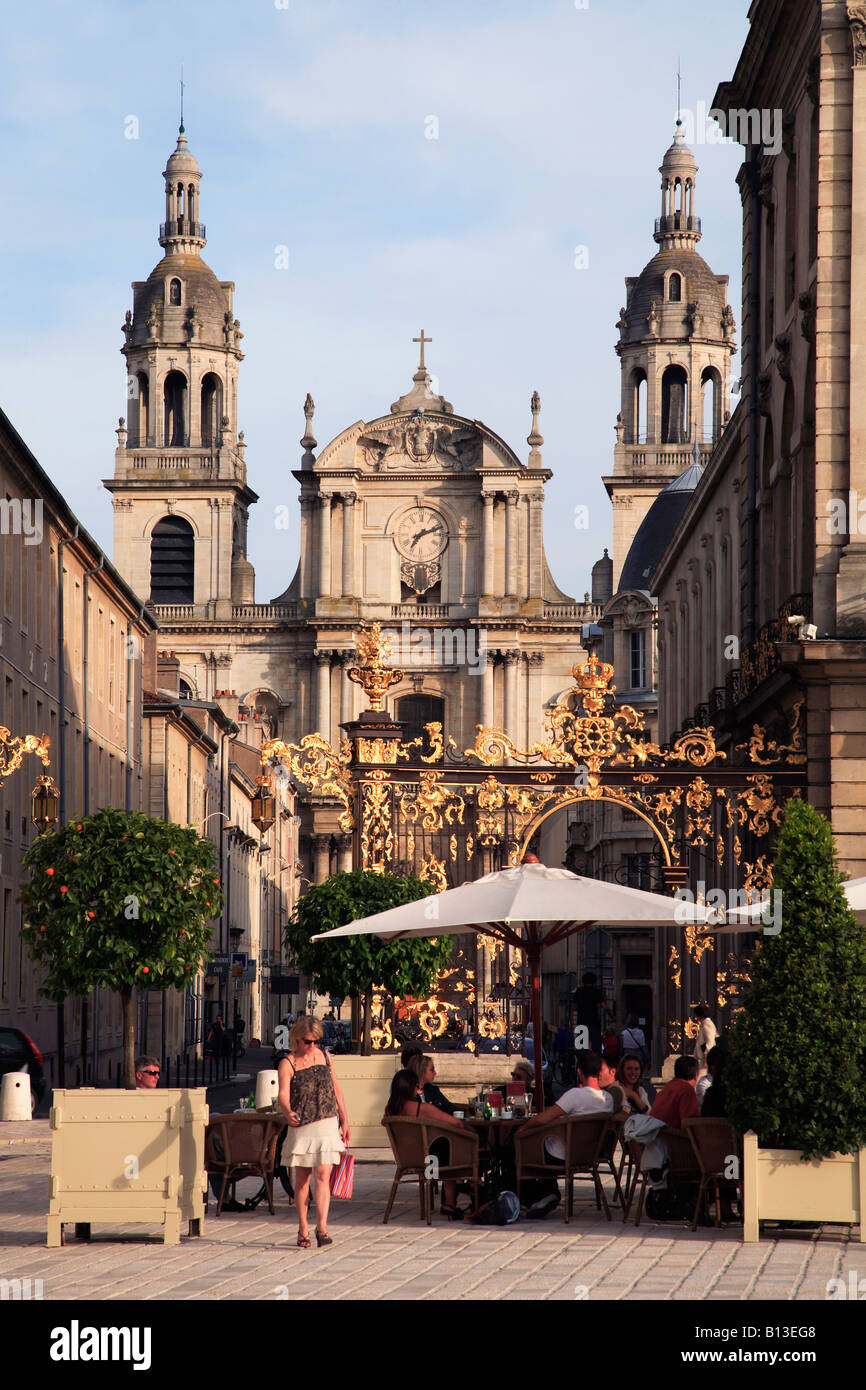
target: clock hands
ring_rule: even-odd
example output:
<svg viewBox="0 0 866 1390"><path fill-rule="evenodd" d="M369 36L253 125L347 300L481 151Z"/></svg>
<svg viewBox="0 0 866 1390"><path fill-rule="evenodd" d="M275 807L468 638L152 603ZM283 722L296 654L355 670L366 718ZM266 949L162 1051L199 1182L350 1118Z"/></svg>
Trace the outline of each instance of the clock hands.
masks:
<svg viewBox="0 0 866 1390"><path fill-rule="evenodd" d="M422 530L415 535L410 546L414 549L420 539L429 534L442 535L442 528L438 525L434 525Z"/></svg>

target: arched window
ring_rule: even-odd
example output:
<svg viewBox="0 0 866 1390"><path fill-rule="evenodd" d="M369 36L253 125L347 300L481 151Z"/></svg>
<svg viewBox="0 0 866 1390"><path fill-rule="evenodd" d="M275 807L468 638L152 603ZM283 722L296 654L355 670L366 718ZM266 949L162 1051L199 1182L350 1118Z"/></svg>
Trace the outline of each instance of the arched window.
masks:
<svg viewBox="0 0 866 1390"><path fill-rule="evenodd" d="M704 368L701 379L702 403L702 438L705 443L715 442L719 438L721 431L721 384L719 374L715 368Z"/></svg>
<svg viewBox="0 0 866 1390"><path fill-rule="evenodd" d="M797 157L792 151L788 158L786 181L785 238L785 308L793 302L796 282L796 225L797 203Z"/></svg>
<svg viewBox="0 0 866 1390"><path fill-rule="evenodd" d="M181 284L180 280L176 278L172 278L170 282L169 291L169 305L181 305Z"/></svg>
<svg viewBox="0 0 866 1390"><path fill-rule="evenodd" d="M149 404L149 386L147 374L140 372L136 376L137 388L137 398L132 402L131 419L131 442L141 447L146 447L148 442Z"/></svg>
<svg viewBox="0 0 866 1390"><path fill-rule="evenodd" d="M677 273L672 273L669 278L668 283L668 297L670 302L681 302L682 294L682 285L681 276Z"/></svg>
<svg viewBox="0 0 866 1390"><path fill-rule="evenodd" d="M181 677L178 682L179 690L179 698L189 700L193 698L192 688L186 680Z"/></svg>
<svg viewBox="0 0 866 1390"><path fill-rule="evenodd" d="M187 192L187 213L191 223L195 221L196 216L195 203L195 185L190 182Z"/></svg>
<svg viewBox="0 0 866 1390"><path fill-rule="evenodd" d="M685 369L680 366L669 366L665 371L662 378L662 444L680 444L688 441L688 379Z"/></svg>
<svg viewBox="0 0 866 1390"><path fill-rule="evenodd" d="M174 516L166 516L159 521L153 529L151 540L151 590L150 601L154 604L192 604L194 600L194 535L192 527L185 519Z"/></svg>
<svg viewBox="0 0 866 1390"><path fill-rule="evenodd" d="M182 373L172 370L166 377L164 387L164 445L168 447L185 447L187 442L186 435L186 380Z"/></svg>
<svg viewBox="0 0 866 1390"><path fill-rule="evenodd" d="M417 694L404 697L397 701L397 720L407 724L406 739L411 739L422 735L426 724L430 722L438 722L445 726L445 700L431 695Z"/></svg>
<svg viewBox="0 0 866 1390"><path fill-rule="evenodd" d="M184 213L184 188L183 183L179 182L176 189L176 200L177 215L179 226L179 230L183 230L181 226Z"/></svg>
<svg viewBox="0 0 866 1390"><path fill-rule="evenodd" d="M632 442L645 444L647 436L647 383L646 374L642 368L636 368L632 376L632 388L633 392L631 428L632 432Z"/></svg>
<svg viewBox="0 0 866 1390"><path fill-rule="evenodd" d="M203 445L215 445L219 442L222 414L222 384L218 376L213 373L208 373L202 378L201 389L201 439Z"/></svg>

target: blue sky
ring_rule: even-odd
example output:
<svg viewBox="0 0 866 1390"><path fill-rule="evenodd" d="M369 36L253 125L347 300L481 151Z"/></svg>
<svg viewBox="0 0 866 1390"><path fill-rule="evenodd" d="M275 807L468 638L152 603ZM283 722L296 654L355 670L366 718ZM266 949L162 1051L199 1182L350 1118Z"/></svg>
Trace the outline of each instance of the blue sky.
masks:
<svg viewBox="0 0 866 1390"><path fill-rule="evenodd" d="M0 131L6 192L0 217L5 330L0 341L0 403L82 520L111 555L113 512L100 480L112 474L117 416L125 410L121 323L131 300L130 281L145 279L162 254L156 240L164 205L161 171L177 137L179 68L185 65L187 137L203 171L201 213L209 234L204 256L219 277L236 281L235 306L245 337L238 398L250 483L262 498L251 516L249 543L260 602L284 590L297 559L297 481L305 393L313 393L319 448L354 420L382 415L411 382L419 328L433 337L427 363L456 412L484 421L526 458L532 389L541 391L544 464L554 470L545 507L546 548L554 577L564 590L582 598L592 563L610 541L612 514L599 476L610 471L620 388L615 326L627 275L637 275L655 251L651 228L659 209L659 163L674 130L677 56L682 66L684 108L710 107L717 83L731 76L746 33L746 4L631 0L557 0L414 3L402 0L247 0L132 0L82 4L49 0L5 15ZM729 297L740 322L739 146L695 142L702 254L716 272L731 274ZM294 522L290 534L274 529L274 509L288 503ZM573 529L575 506L589 506L590 530ZM275 269L275 247L289 247L289 269ZM574 269L576 246L588 247L588 268ZM137 117L139 139L125 139L128 116Z"/></svg>

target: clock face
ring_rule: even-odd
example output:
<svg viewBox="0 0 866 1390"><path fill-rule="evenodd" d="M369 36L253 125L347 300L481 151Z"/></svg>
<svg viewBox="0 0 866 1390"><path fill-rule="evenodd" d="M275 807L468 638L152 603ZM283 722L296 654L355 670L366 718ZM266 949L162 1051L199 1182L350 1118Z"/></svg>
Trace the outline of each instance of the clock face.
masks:
<svg viewBox="0 0 866 1390"><path fill-rule="evenodd" d="M396 545L401 554L407 558L417 562L429 562L439 557L444 550L448 539L446 524L442 516L427 506L420 505L413 508L402 516L398 524L395 535Z"/></svg>

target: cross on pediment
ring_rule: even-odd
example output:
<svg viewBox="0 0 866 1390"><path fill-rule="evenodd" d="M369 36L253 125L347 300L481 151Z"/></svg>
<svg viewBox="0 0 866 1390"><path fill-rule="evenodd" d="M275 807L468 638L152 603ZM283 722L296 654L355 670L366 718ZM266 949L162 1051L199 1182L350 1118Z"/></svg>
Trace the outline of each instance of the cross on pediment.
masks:
<svg viewBox="0 0 866 1390"><path fill-rule="evenodd" d="M423 327L419 337L415 337L412 341L416 343L420 343L420 355L419 370L425 370L424 350L425 343L431 343L433 338L425 338Z"/></svg>

